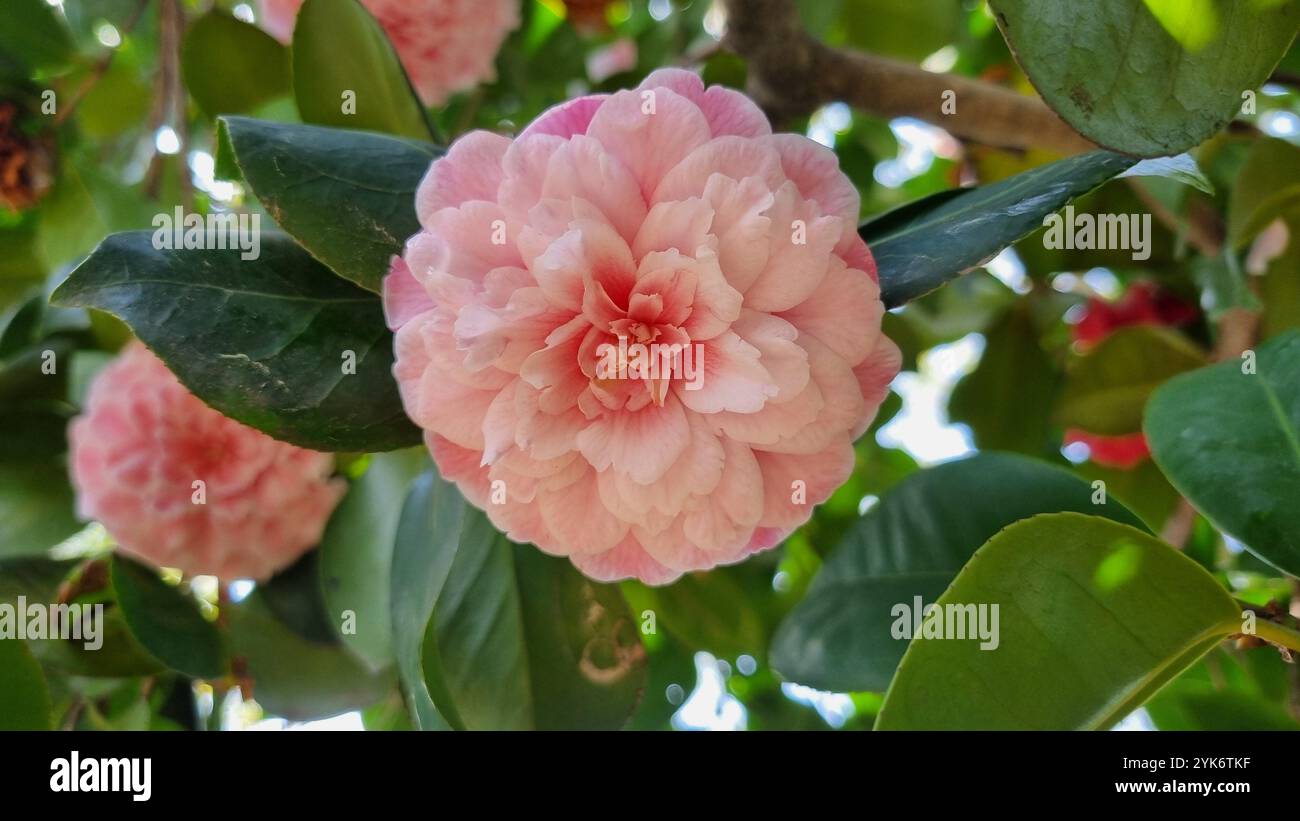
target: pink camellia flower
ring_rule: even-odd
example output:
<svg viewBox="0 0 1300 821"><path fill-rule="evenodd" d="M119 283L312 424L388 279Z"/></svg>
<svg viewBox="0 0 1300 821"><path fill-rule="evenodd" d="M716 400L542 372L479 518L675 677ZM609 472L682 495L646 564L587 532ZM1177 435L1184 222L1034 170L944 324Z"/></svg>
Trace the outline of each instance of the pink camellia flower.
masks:
<svg viewBox="0 0 1300 821"><path fill-rule="evenodd" d="M495 78L494 60L507 34L520 24L518 0L361 0L388 35L414 87L426 105L439 105L454 93ZM261 25L268 33L285 43L290 43L298 11L304 0L261 0Z"/></svg>
<svg viewBox="0 0 1300 821"><path fill-rule="evenodd" d="M83 414L73 421L69 429L71 472L81 518L99 520L125 552L158 566L178 568L191 575L208 574L227 579L264 579L290 564L319 541L328 517L346 489L343 480L331 478L333 457L278 441L224 416L188 392L160 360L136 341L98 375L89 391Z"/></svg>
<svg viewBox="0 0 1300 821"><path fill-rule="evenodd" d="M659 70L634 90L577 99L547 111L514 140L481 130L466 135L430 168L415 197L422 228L385 279L385 312L397 332L395 373L408 415L425 430L427 443L441 471L510 538L568 558L599 581L633 577L658 585L685 572L730 563L779 543L849 476L854 464L853 440L869 425L901 363L898 348L879 330L883 311L872 258L856 231L860 198L831 151L799 135L775 135L750 99L680 70ZM640 345L660 362L621 353Z"/></svg>

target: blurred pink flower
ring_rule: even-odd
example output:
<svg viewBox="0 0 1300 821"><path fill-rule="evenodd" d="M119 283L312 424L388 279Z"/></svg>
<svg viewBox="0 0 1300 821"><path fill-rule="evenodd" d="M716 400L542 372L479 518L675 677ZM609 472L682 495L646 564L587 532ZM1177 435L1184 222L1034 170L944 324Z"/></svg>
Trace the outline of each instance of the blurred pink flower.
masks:
<svg viewBox="0 0 1300 821"><path fill-rule="evenodd" d="M586 59L586 68L589 79L595 83L599 83L610 77L634 69L638 59L638 50L634 40L624 37L591 52Z"/></svg>
<svg viewBox="0 0 1300 821"><path fill-rule="evenodd" d="M333 457L283 443L226 417L189 393L159 359L136 341L102 371L91 386L83 414L73 421L69 430L71 472L81 518L99 520L118 543L122 551L158 566L179 568L187 574L262 580L288 565L318 542L329 516L346 489L343 480L331 479Z"/></svg>
<svg viewBox="0 0 1300 821"><path fill-rule="evenodd" d="M387 33L413 85L426 105L439 105L454 93L495 78L494 63L496 55L507 34L519 25L519 0L361 0ZM262 0L261 24L266 31L286 44L290 41L298 11L304 0Z"/></svg>
<svg viewBox="0 0 1300 821"><path fill-rule="evenodd" d="M408 415L422 428L438 466L510 538L568 558L599 581L633 577L655 585L777 545L849 476L854 466L853 442L869 425L901 363L898 348L879 330L883 311L872 258L856 231L860 198L831 151L799 135L772 135L764 115L747 97L680 70L659 70L634 90L577 99L547 111L514 140L480 130L466 135L431 167L415 197L422 228L385 280L385 309L396 334L396 374ZM601 369L620 342L656 345L672 359L668 370Z"/></svg>

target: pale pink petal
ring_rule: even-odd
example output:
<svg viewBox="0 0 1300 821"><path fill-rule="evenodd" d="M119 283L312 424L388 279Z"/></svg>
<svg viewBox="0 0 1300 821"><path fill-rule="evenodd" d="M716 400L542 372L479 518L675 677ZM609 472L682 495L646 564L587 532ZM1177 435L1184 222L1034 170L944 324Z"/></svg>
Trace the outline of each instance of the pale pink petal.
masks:
<svg viewBox="0 0 1300 821"><path fill-rule="evenodd" d="M884 311L878 284L861 271L847 268L834 257L824 279L807 299L790 309L780 312L779 316L793 324L800 332L815 337L851 365L861 362L873 348L881 337L879 330Z"/></svg>
<svg viewBox="0 0 1300 821"><path fill-rule="evenodd" d="M416 316L433 308L434 304L425 290L413 277L405 261L400 257L395 256L390 263L390 270L383 280L383 306L386 322L389 328L395 330L408 322Z"/></svg>
<svg viewBox="0 0 1300 821"><path fill-rule="evenodd" d="M674 383L674 392L689 410L708 415L728 411L751 413L760 410L768 399L776 395L778 387L772 376L761 363L761 352L733 332L728 331L703 344L702 361L695 366L703 368L697 387Z"/></svg>
<svg viewBox="0 0 1300 821"><path fill-rule="evenodd" d="M892 381L898 374L902 364L902 354L897 345L887 337L881 335L874 349L853 371L858 383L864 403L864 415L854 427L850 435L855 440L863 434L873 421L880 406L888 395Z"/></svg>
<svg viewBox="0 0 1300 821"><path fill-rule="evenodd" d="M599 107L591 121L587 134L597 140L634 175L647 202L666 172L712 138L709 126L703 115L694 103L667 89L658 88L639 91L619 91Z"/></svg>
<svg viewBox="0 0 1300 821"><path fill-rule="evenodd" d="M488 131L472 131L454 142L446 155L434 161L418 187L416 194L416 210L422 216L430 215L444 208L459 206L470 200L495 201L503 177L502 162L511 141L507 138Z"/></svg>
<svg viewBox="0 0 1300 821"><path fill-rule="evenodd" d="M588 95L554 106L544 112L519 135L520 139L537 135L551 135L564 139L587 133L589 125L596 112L607 99L609 95Z"/></svg>

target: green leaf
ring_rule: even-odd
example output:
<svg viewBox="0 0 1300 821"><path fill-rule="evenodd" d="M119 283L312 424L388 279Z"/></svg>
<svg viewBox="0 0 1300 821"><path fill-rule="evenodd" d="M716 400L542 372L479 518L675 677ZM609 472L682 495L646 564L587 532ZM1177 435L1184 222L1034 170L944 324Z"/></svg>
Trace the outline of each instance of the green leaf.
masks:
<svg viewBox="0 0 1300 821"><path fill-rule="evenodd" d="M398 522L392 556L392 646L396 656L399 679L414 729L448 730L452 726L435 705L424 675L425 637L434 608L462 541L462 524L466 516L467 505L455 487L443 481L434 470L428 470L415 480L406 496ZM470 550L483 550L483 544L473 544Z"/></svg>
<svg viewBox="0 0 1300 821"><path fill-rule="evenodd" d="M1119 175L1120 178L1129 177L1161 177L1181 183L1213 196L1215 191L1212 183L1201 169L1192 155L1186 153L1175 156L1152 158L1141 161L1127 171Z"/></svg>
<svg viewBox="0 0 1300 821"><path fill-rule="evenodd" d="M616 587L591 583L564 561L543 556L534 547L513 545L494 529L483 513L467 505L457 490L429 471L413 483L399 522L393 561L393 642L413 726L426 729L616 728L625 723L635 707L645 680L645 659L634 620Z"/></svg>
<svg viewBox="0 0 1300 821"><path fill-rule="evenodd" d="M59 462L15 462L0 463L0 558L29 554L40 554L79 531L82 526L75 515L73 491L69 483L66 466Z"/></svg>
<svg viewBox="0 0 1300 821"><path fill-rule="evenodd" d="M43 672L23 640L0 640L0 731L29 730L50 730L53 707Z"/></svg>
<svg viewBox="0 0 1300 821"><path fill-rule="evenodd" d="M1071 0L989 0L1000 27L1017 60L1046 102L1071 126L1101 147L1145 157L1175 154L1193 148L1226 126L1243 105L1243 92L1260 87L1288 49L1300 23L1300 4L1288 2L1265 7L1257 2L1162 0L1101 0L1083 5Z"/></svg>
<svg viewBox="0 0 1300 821"><path fill-rule="evenodd" d="M1255 352L1254 373L1242 373L1250 363L1236 359L1179 376L1157 391L1148 406L1144 429L1155 459L1173 485L1219 528L1243 542L1253 553L1278 568L1300 578L1300 472L1300 332L1290 331L1260 346Z"/></svg>
<svg viewBox="0 0 1300 821"><path fill-rule="evenodd" d="M123 319L196 395L228 416L285 441L316 450L388 450L419 443L419 430L406 418L392 373L392 340L376 296L338 278L282 235L262 233L258 259L244 261L239 250L156 250L147 231L111 235L55 292L51 300L64 305L99 308ZM355 355L355 374L343 373L349 351Z"/></svg>
<svg viewBox="0 0 1300 821"><path fill-rule="evenodd" d="M986 347L975 370L956 385L949 402L949 414L952 421L970 425L978 449L1013 451L1041 457L1051 447L1051 414L1059 380L1055 367L1040 343L1040 335L1027 304L1019 304L1006 312L986 334ZM1009 407L1006 397L1015 397Z"/></svg>
<svg viewBox="0 0 1300 821"><path fill-rule="evenodd" d="M279 571L271 578L259 584L252 595L259 598L278 621L299 636L312 642L327 645L340 644L332 618L326 609L322 576L318 551L312 550Z"/></svg>
<svg viewBox="0 0 1300 821"><path fill-rule="evenodd" d="M906 649L905 642L891 637L892 607L920 596L926 604L934 602L983 543L1008 525L1035 514L1068 511L1096 513L1123 523L1141 526L1139 518L1113 499L1094 505L1094 489L1070 473L1046 463L1011 454L985 453L918 472L906 479L863 517L829 556L804 599L782 623L772 643L772 664L785 678L822 689L839 691L884 690Z"/></svg>
<svg viewBox="0 0 1300 821"><path fill-rule="evenodd" d="M368 706L385 698L392 690L394 679L391 669L377 672L369 670L340 644L320 644L301 637L277 620L261 598L254 595L227 610L230 614L229 629L232 653L243 660L247 673L253 681L252 697L269 713L292 720L313 720Z"/></svg>
<svg viewBox="0 0 1300 821"><path fill-rule="evenodd" d="M438 665L434 672L445 685L461 724L468 729L618 729L634 711L644 682L645 662L635 622L616 587L595 584L578 573L567 561L543 556L530 546L514 546L493 530L482 513L470 511L465 532L482 534L474 538L475 549L459 549L437 603L431 630L436 630Z"/></svg>
<svg viewBox="0 0 1300 821"><path fill-rule="evenodd" d="M647 678L647 664L637 622L616 585L594 583L575 570L568 561L544 555L532 545L512 545L527 652L534 727L539 730L616 729L625 725L641 700Z"/></svg>
<svg viewBox="0 0 1300 821"><path fill-rule="evenodd" d="M73 55L74 46L70 33L60 20L52 7L44 0L5 0L5 25L0 28L0 64L5 56L32 70L55 70L65 66Z"/></svg>
<svg viewBox="0 0 1300 821"><path fill-rule="evenodd" d="M870 219L858 231L868 244L878 267L884 303L889 307L901 305L984 263L1003 249L1042 226L1044 217L1137 163L1137 159L1100 150L1048 164L983 187L943 191Z"/></svg>
<svg viewBox="0 0 1300 821"><path fill-rule="evenodd" d="M208 116L224 113L247 112L276 97L291 91L289 50L258 27L237 19L218 9L213 9L196 21L187 32L182 46L181 61L185 86Z"/></svg>
<svg viewBox="0 0 1300 821"><path fill-rule="evenodd" d="M270 215L307 250L341 276L378 293L392 256L401 254L407 238L420 231L414 203L415 190L430 164L441 152L429 145L379 134L231 117L223 119L242 175Z"/></svg>
<svg viewBox="0 0 1300 821"><path fill-rule="evenodd" d="M350 490L329 521L320 544L319 557L326 612L330 622L344 644L376 670L393 662L391 590L394 546L398 523L408 486L429 462L423 448L374 455L365 473L352 483ZM344 629L344 616L351 613L354 621Z"/></svg>
<svg viewBox="0 0 1300 821"><path fill-rule="evenodd" d="M382 28L357 0L307 0L298 12L292 47L293 83L299 111L304 122L340 127L378 131L424 140L433 136L432 128L392 46ZM344 113L345 94L351 92L356 113Z"/></svg>
<svg viewBox="0 0 1300 821"><path fill-rule="evenodd" d="M229 666L222 636L214 624L203 617L196 602L179 588L164 581L156 571L119 555L112 559L111 578L118 605L133 636L152 655L165 665L194 678L213 679L223 677Z"/></svg>
<svg viewBox="0 0 1300 821"><path fill-rule="evenodd" d="M1228 209L1228 238L1230 246L1239 248L1245 245L1274 220L1280 217L1290 217L1293 223L1300 213L1300 148L1282 139L1264 138L1253 142L1237 175L1229 196Z"/></svg>
<svg viewBox="0 0 1300 821"><path fill-rule="evenodd" d="M911 0L902 4L892 0L845 0L840 19L846 35L846 44L856 49L917 62L956 40L962 19L962 11L958 0ZM815 5L829 5L829 0L812 0Z"/></svg>
<svg viewBox="0 0 1300 821"><path fill-rule="evenodd" d="M1276 652L1246 650L1237 654L1220 647L1195 664L1161 690L1143 707L1158 730L1298 730L1300 726L1288 713L1285 706L1288 695L1286 664ZM1277 683L1276 689L1257 674L1265 669L1274 675L1268 677Z"/></svg>
<svg viewBox="0 0 1300 821"><path fill-rule="evenodd" d="M1063 425L1102 435L1119 435L1133 433L1141 429L1143 410L1152 392L1172 377L1205 364L1207 356L1177 331L1160 327L1140 325L1121 328L1112 333L1069 368L1057 411L1057 420Z"/></svg>
<svg viewBox="0 0 1300 821"><path fill-rule="evenodd" d="M720 658L735 658L742 654L749 654L761 659L766 654L767 628L746 590L726 572L688 573L672 584L662 587L651 587L635 582L625 582L624 587L639 619L644 619L649 610L657 628L666 629L692 650L704 650Z"/></svg>
<svg viewBox="0 0 1300 821"><path fill-rule="evenodd" d="M981 649L981 639L925 638L924 632L911 642L886 695L877 720L876 729L1105 729L1116 723L1229 634L1241 629L1241 610L1223 588L1199 565L1169 546L1135 528L1077 512L1041 515L1015 524L998 533L981 548L935 604L984 606L988 622L997 612L996 648Z"/></svg>

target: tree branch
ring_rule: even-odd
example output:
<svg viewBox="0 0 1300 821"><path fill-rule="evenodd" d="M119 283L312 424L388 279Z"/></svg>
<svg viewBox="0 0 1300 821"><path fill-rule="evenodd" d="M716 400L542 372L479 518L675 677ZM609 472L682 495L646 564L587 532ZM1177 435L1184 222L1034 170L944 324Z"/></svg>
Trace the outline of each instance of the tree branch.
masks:
<svg viewBox="0 0 1300 821"><path fill-rule="evenodd" d="M840 101L878 117L910 116L941 127L955 136L996 147L1024 149L1037 146L1070 155L1095 148L1039 100L998 86L955 75L929 72L913 65L874 55L830 48L806 33L793 0L724 0L727 13L726 44L748 62L749 92L776 122L808 114L824 103ZM955 93L955 111L946 115L942 110L946 90Z"/></svg>

